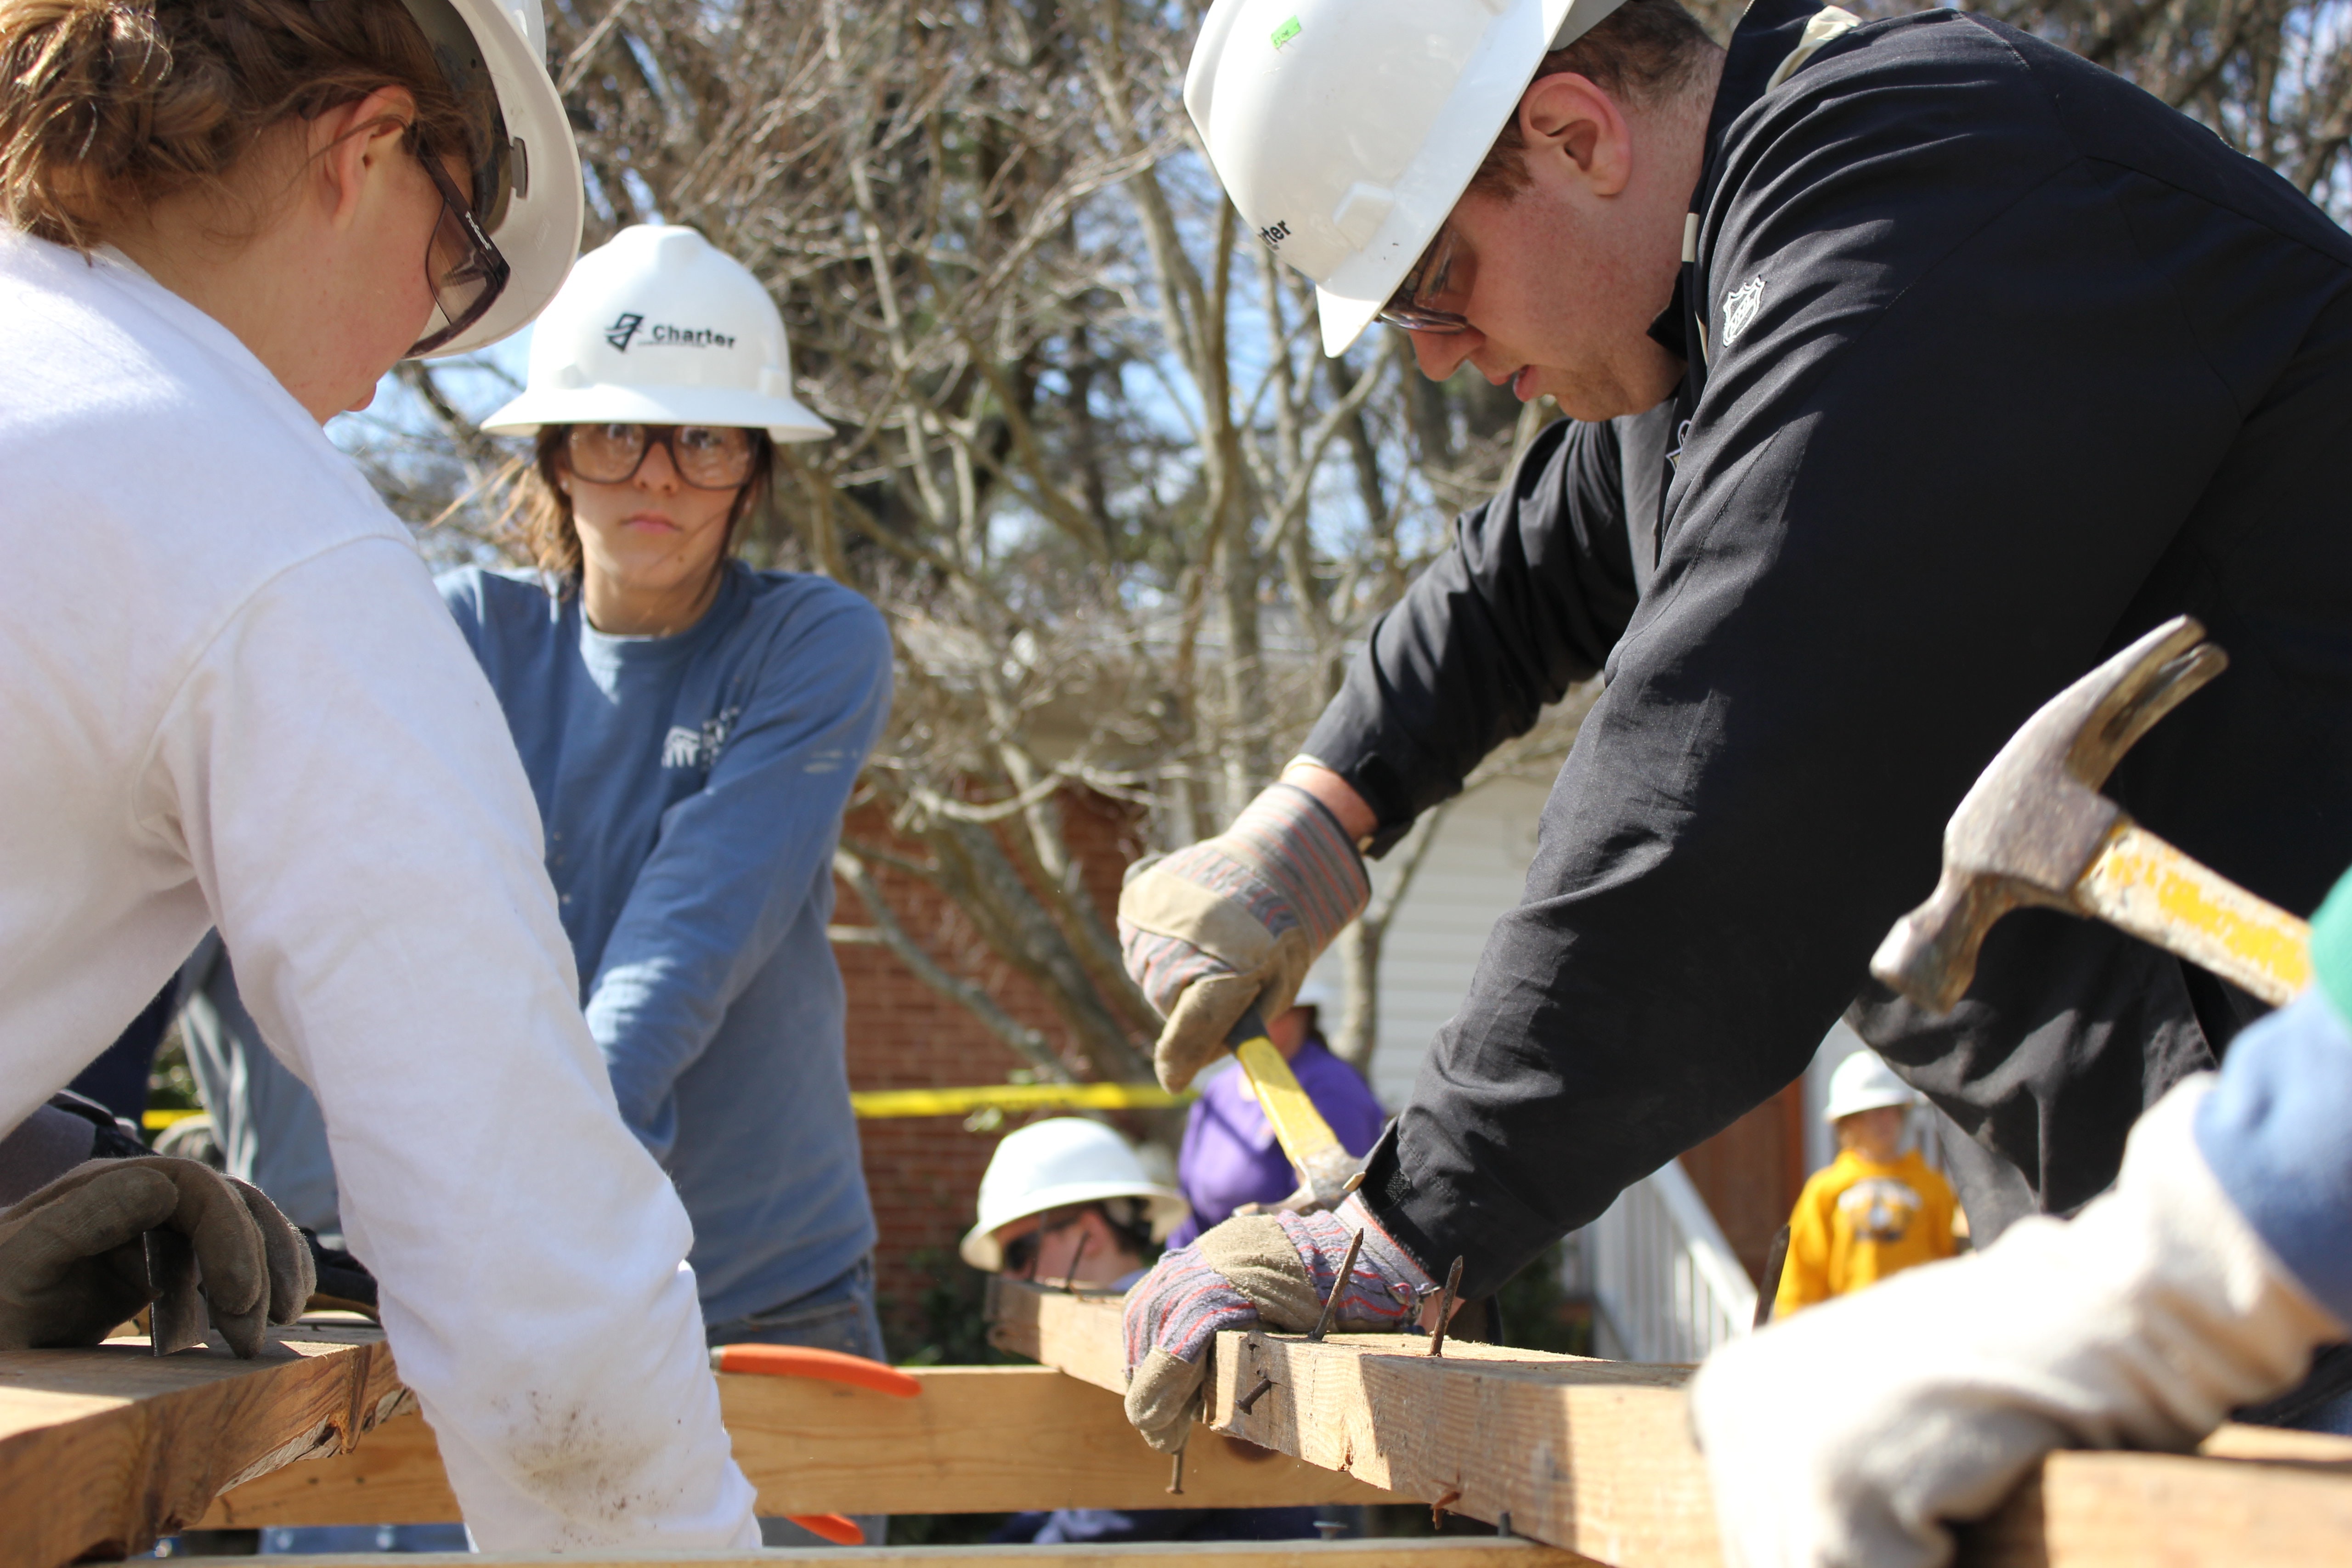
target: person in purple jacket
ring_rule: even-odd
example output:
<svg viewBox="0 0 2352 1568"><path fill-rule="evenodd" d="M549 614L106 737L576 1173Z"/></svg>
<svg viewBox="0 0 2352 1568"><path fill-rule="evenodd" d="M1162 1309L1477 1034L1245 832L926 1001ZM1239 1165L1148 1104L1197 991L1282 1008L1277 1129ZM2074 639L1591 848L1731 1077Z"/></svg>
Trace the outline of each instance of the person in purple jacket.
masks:
<svg viewBox="0 0 2352 1568"><path fill-rule="evenodd" d="M1185 1246L1247 1204L1276 1204L1297 1190L1300 1181L1241 1071L1228 1070L1207 1081L1191 1110L1178 1161L1178 1186L1192 1208L1190 1215L1168 1237L1169 1249ZM1269 1022L1268 1036L1350 1156L1366 1154L1384 1127L1386 1115L1361 1076L1329 1050L1318 1029L1319 1008L1330 999L1329 988L1310 976L1290 1008Z"/></svg>

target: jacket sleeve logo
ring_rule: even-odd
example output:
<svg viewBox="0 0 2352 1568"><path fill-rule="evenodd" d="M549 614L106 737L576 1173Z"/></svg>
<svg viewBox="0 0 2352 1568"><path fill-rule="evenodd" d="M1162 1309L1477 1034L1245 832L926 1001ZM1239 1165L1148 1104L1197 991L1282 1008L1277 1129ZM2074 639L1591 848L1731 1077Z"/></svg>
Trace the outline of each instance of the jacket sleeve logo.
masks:
<svg viewBox="0 0 2352 1568"><path fill-rule="evenodd" d="M1721 342L1727 347L1732 345L1747 330L1760 311L1766 279L1759 274L1732 292L1724 301Z"/></svg>

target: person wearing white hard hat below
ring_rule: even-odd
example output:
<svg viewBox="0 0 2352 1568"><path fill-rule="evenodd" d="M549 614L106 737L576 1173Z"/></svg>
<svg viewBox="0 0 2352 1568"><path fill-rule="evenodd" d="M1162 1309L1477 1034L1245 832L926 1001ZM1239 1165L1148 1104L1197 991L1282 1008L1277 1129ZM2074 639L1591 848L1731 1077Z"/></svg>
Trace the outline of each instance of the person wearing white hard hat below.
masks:
<svg viewBox="0 0 2352 1568"><path fill-rule="evenodd" d="M1189 1218L1183 1194L1150 1179L1139 1154L1109 1126L1077 1117L1040 1121L1006 1135L992 1155L978 1193L976 1223L961 1242L961 1255L971 1268L1054 1286L1121 1290L1141 1275L1157 1247ZM1318 1534L1313 1508L1066 1510L1017 1512L990 1537L995 1543L1100 1544L1126 1542L1313 1539Z"/></svg>
<svg viewBox="0 0 2352 1568"><path fill-rule="evenodd" d="M1785 1260L1771 1315L1780 1319L1821 1301L1863 1289L1906 1268L1954 1256L1957 1201L1948 1182L1914 1149L1902 1148L1912 1110L1922 1100L1873 1053L1859 1049L1832 1072L1824 1115L1834 1130L1840 1150L1832 1163L1809 1178L1793 1210Z"/></svg>
<svg viewBox="0 0 2352 1568"><path fill-rule="evenodd" d="M1213 1062L1244 1007L1270 1016L1370 895L1365 867L1578 680L1606 676L1547 805L1521 901L1494 924L1467 994L1426 1055L1414 1090L1337 1214L1237 1217L1166 1256L1129 1297L1129 1415L1155 1444L1182 1442L1213 1331L1322 1294L1354 1228L1366 1238L1343 1318L1396 1328L1458 1258L1465 1298L1480 1299L1643 1176L1792 1081L1840 1014L1958 1129L1945 1144L1979 1243L2032 1210L2072 1213L2115 1182L2134 1121L2173 1085L2221 1059L2263 1006L2209 974L2097 923L2031 909L1993 929L1963 1005L1930 1018L1868 980L1874 946L1934 883L1951 807L2029 715L2100 659L2179 614L2202 620L2232 668L2135 745L2105 787L2133 816L2264 897L2307 912L2352 852L2352 547L2331 452L2352 411L2352 240L2296 189L2171 109L2060 47L1964 8L1863 21L1819 0L1750 0L1723 47L1671 0L1213 0L1190 61L1184 100L1220 183L1260 242L1315 281L1326 352L1341 353L1376 320L1407 333L1425 375L1478 374L1565 411L1374 628L1298 754L1221 835L1160 858L1122 890L1128 970L1167 1018L1155 1058L1170 1088ZM2329 1352L2305 1394L2352 1372L2352 1355Z"/></svg>
<svg viewBox="0 0 2352 1568"><path fill-rule="evenodd" d="M1150 1179L1139 1155L1114 1130L1088 1119L1067 1117L1037 1121L1004 1136L993 1153L978 1189L975 1224L960 1243L960 1255L971 1268L1016 1279L1120 1289L1142 1271L1151 1253L1186 1216L1189 1208L1181 1193Z"/></svg>
<svg viewBox="0 0 2352 1568"><path fill-rule="evenodd" d="M11 561L0 595L0 1129L13 1130L121 1032L211 926L220 931L262 1029L323 1103L349 1238L378 1270L383 1322L477 1542L506 1552L724 1548L756 1543L752 1491L730 1458L686 1257L691 1228L672 1184L624 1124L579 999L529 784L488 689L404 530L320 428L406 355L473 350L520 328L552 296L576 251L583 191L536 5L471 0L0 0L0 284L11 343L0 364L0 531ZM310 1268L276 1208L190 1161L142 1156L86 1163L0 1212L0 1346L93 1343L150 1297L138 1238L159 1226L190 1233L215 1338L245 1356L304 1305Z"/></svg>

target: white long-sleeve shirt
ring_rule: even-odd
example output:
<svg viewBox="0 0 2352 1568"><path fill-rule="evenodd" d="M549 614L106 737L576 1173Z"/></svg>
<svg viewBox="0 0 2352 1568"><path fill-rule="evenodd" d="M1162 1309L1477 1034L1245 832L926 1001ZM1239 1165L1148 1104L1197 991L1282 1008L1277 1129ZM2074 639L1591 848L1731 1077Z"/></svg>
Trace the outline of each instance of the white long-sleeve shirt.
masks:
<svg viewBox="0 0 2352 1568"><path fill-rule="evenodd" d="M543 865L540 821L499 707L404 531L301 408L229 331L123 261L0 235L0 1128L12 1127L110 1042L215 923L262 1031L316 1091L326 1114L350 1244L381 1278L383 1318L404 1381L418 1394L478 1543L498 1550L757 1545L751 1491L731 1459L704 1352L684 1213L668 1182L621 1121L604 1065L582 1019L572 959Z"/></svg>

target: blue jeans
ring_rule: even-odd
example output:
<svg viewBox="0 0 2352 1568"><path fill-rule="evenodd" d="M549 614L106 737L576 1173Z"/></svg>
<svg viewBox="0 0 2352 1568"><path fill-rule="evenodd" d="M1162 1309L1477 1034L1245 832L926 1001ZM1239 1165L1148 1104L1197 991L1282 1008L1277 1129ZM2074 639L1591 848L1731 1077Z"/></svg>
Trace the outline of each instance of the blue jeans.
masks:
<svg viewBox="0 0 2352 1568"><path fill-rule="evenodd" d="M887 1359L876 1310L872 1260L870 1255L834 1281L788 1302L723 1323L709 1325L706 1331L708 1344L769 1343L826 1349L882 1362ZM834 1544L781 1517L761 1519L762 1546L825 1546ZM887 1537L887 1515L852 1515L864 1531L866 1545L883 1545Z"/></svg>

